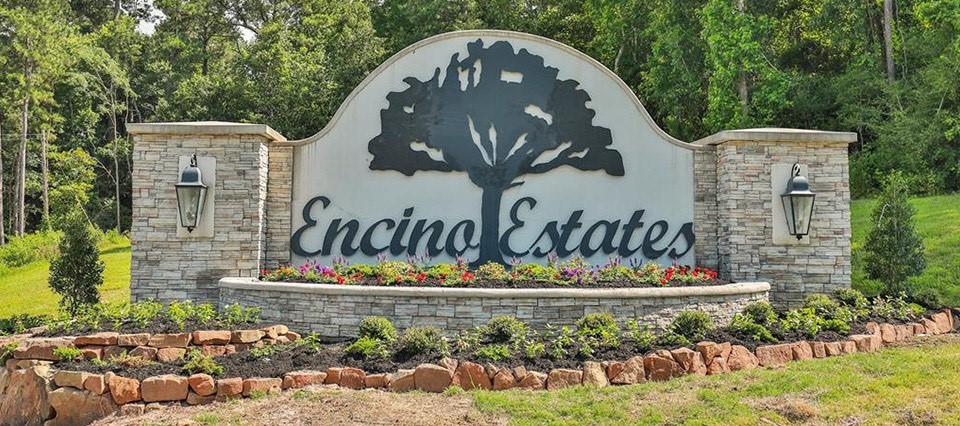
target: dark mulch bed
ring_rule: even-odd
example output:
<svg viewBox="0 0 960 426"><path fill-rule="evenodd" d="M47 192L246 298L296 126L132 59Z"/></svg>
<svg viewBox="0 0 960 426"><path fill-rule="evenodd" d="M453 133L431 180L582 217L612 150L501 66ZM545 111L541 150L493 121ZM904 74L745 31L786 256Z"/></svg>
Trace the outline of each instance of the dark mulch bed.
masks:
<svg viewBox="0 0 960 426"><path fill-rule="evenodd" d="M142 333L158 334L177 333L199 330L218 330L257 329L277 324L276 323L260 322L255 323L251 322L236 324L226 324L219 321L213 321L199 322L191 319L186 321L183 328L166 318L158 317L145 326L131 321L122 323L118 328L111 322L105 321L101 323L99 327L93 327L77 324L67 329L48 329L36 335L43 337L75 336L107 331L119 332L123 334Z"/></svg>
<svg viewBox="0 0 960 426"><path fill-rule="evenodd" d="M600 281L584 284L560 284L544 281L533 280L517 281L495 280L479 280L469 283L463 283L451 284L432 279L427 279L421 282L409 282L384 284L374 280L367 280L352 284L342 284L346 285L361 285L395 287L437 287L460 288L499 288L508 289L541 288L565 288L588 289L623 288L687 287L700 287L721 285L731 283L730 281L718 280L713 280L697 283L686 283L675 280L671 281L664 285L644 283L629 281ZM311 282L293 280L283 282L307 283Z"/></svg>

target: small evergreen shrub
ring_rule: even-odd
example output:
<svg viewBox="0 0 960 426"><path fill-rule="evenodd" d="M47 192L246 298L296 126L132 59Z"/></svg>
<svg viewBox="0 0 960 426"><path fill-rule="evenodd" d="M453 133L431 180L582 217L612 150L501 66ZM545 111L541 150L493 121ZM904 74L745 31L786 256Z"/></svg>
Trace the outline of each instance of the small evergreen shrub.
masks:
<svg viewBox="0 0 960 426"><path fill-rule="evenodd" d="M188 352L185 363L182 368L183 373L190 375L195 374L202 373L214 376L221 376L224 372L224 367L217 363L211 356L203 354L201 351L195 349Z"/></svg>
<svg viewBox="0 0 960 426"><path fill-rule="evenodd" d="M410 357L420 355L445 355L449 353L449 343L439 328L433 327L410 327L400 336L396 343L396 353L403 357Z"/></svg>
<svg viewBox="0 0 960 426"><path fill-rule="evenodd" d="M909 189L906 179L900 172L893 172L883 181L883 188L876 206L872 213L873 228L868 235L864 247L866 272L870 278L878 280L884 284L884 295L894 296L908 290L906 284L909 277L918 275L925 269L924 248L921 238L915 228L914 219L915 209L908 203Z"/></svg>
<svg viewBox="0 0 960 426"><path fill-rule="evenodd" d="M377 359L385 359L389 357L389 351L384 341L369 336L365 336L359 338L344 349L344 351L347 355L356 359L368 360Z"/></svg>
<svg viewBox="0 0 960 426"><path fill-rule="evenodd" d="M744 313L736 313L731 322L727 328L732 332L742 337L748 338L756 342L773 343L778 341L771 331L765 326L756 322L752 317Z"/></svg>
<svg viewBox="0 0 960 426"><path fill-rule="evenodd" d="M909 297L910 301L930 309L940 309L946 306L946 303L943 295L936 287L917 286L913 286L909 293Z"/></svg>
<svg viewBox="0 0 960 426"><path fill-rule="evenodd" d="M381 316L371 316L363 319L359 326L359 336L387 342L392 342L397 339L398 333L395 327L389 319Z"/></svg>
<svg viewBox="0 0 960 426"><path fill-rule="evenodd" d="M577 334L580 338L582 342L592 348L601 349L614 348L619 347L620 343L619 339L620 329L613 315L609 313L592 313L584 316L576 322Z"/></svg>
<svg viewBox="0 0 960 426"><path fill-rule="evenodd" d="M804 307L811 309L820 317L828 319L833 319L840 309L840 304L828 296L821 294L809 295L805 300Z"/></svg>
<svg viewBox="0 0 960 426"><path fill-rule="evenodd" d="M744 309L743 313L753 321L754 323L768 327L776 323L778 319L778 316L771 303L764 301L748 304Z"/></svg>
<svg viewBox="0 0 960 426"><path fill-rule="evenodd" d="M81 350L77 348L71 347L58 347L53 350L54 357L61 361L81 361L83 357Z"/></svg>
<svg viewBox="0 0 960 426"><path fill-rule="evenodd" d="M527 336L528 332L526 324L511 316L499 316L491 319L482 329L482 337L485 341L493 343L501 343L522 342Z"/></svg>
<svg viewBox="0 0 960 426"><path fill-rule="evenodd" d="M860 291L850 288L843 288L838 290L834 293L834 297L844 306L850 309L854 316L854 321L869 314L871 309L871 305L869 301Z"/></svg>
<svg viewBox="0 0 960 426"><path fill-rule="evenodd" d="M634 320L627 323L627 329L626 334L628 339L631 340L639 351L644 351L649 350L653 346L657 339L656 334L652 332L647 324L641 325L639 321Z"/></svg>
<svg viewBox="0 0 960 426"><path fill-rule="evenodd" d="M100 298L98 287L102 285L103 279L104 264L99 258L95 236L83 213L79 209L70 213L65 220L64 227L64 235L59 244L59 256L52 261L48 283L51 289L61 297L60 302L61 308L70 314L75 314L81 307L95 304L99 302Z"/></svg>
<svg viewBox="0 0 960 426"><path fill-rule="evenodd" d="M124 351L119 354L112 356L108 359L108 364L109 364L130 368L140 368L157 364L157 362L138 356L133 356Z"/></svg>
<svg viewBox="0 0 960 426"><path fill-rule="evenodd" d="M480 347L475 353L477 358L493 362L499 362L512 358L512 353L509 347L504 344L489 344Z"/></svg>
<svg viewBox="0 0 960 426"><path fill-rule="evenodd" d="M822 319L818 317L815 311L810 308L802 308L788 311L780 323L784 332L791 333L796 333L809 338L815 337L821 330Z"/></svg>
<svg viewBox="0 0 960 426"><path fill-rule="evenodd" d="M714 328L713 322L705 312L697 311L683 311L678 314L668 327L667 331L674 334L685 337L689 341L695 341L702 340L708 332Z"/></svg>

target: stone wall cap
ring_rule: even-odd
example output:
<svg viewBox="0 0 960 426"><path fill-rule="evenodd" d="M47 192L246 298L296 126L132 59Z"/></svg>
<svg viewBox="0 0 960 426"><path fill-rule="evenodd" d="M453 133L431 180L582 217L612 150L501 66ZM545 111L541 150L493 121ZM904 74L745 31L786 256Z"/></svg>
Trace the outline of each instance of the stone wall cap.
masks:
<svg viewBox="0 0 960 426"><path fill-rule="evenodd" d="M858 141L858 134L854 132L823 131L803 129L781 128L756 128L753 129L725 130L693 142L693 144L702 146L717 145L727 142L734 141L794 142L807 143L852 143Z"/></svg>
<svg viewBox="0 0 960 426"><path fill-rule="evenodd" d="M470 297L493 298L622 298L657 298L734 295L763 293L770 291L770 284L765 282L748 282L709 286L626 288L475 288L374 286L276 282L264 282L255 278L241 277L227 277L219 280L219 288L335 295L391 296L422 297Z"/></svg>
<svg viewBox="0 0 960 426"><path fill-rule="evenodd" d="M273 142L287 141L285 137L267 125L213 121L199 121L195 122L138 123L127 123L127 132L134 135L155 134L194 135L252 135L261 136Z"/></svg>

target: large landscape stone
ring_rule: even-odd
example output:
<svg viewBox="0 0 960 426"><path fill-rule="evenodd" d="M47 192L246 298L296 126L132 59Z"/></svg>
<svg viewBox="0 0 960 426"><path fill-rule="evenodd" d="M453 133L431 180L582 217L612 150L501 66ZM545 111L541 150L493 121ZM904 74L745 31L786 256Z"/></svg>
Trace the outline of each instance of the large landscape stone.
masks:
<svg viewBox="0 0 960 426"><path fill-rule="evenodd" d="M621 371L614 377L610 379L611 383L619 385L628 385L646 382L646 374L644 368L643 356L634 356L623 363Z"/></svg>
<svg viewBox="0 0 960 426"><path fill-rule="evenodd" d="M897 341L896 329L894 325L884 323L879 326L881 339L883 343L892 343Z"/></svg>
<svg viewBox="0 0 960 426"><path fill-rule="evenodd" d="M217 380L216 384L217 390L217 395L218 399L226 399L235 398L241 395L243 391L243 378L227 378Z"/></svg>
<svg viewBox="0 0 960 426"><path fill-rule="evenodd" d="M44 420L52 416L52 409L49 399L49 392L53 389L52 374L47 366L37 366L29 368L16 370L7 373L5 381L5 388L0 399L0 425L42 425Z"/></svg>
<svg viewBox="0 0 960 426"><path fill-rule="evenodd" d="M505 390L513 388L517 385L518 381L514 375L510 370L504 369L500 369L496 374L493 379L493 390Z"/></svg>
<svg viewBox="0 0 960 426"><path fill-rule="evenodd" d="M520 381L518 387L523 389L532 390L541 390L546 388L548 375L544 373L535 371L529 371Z"/></svg>
<svg viewBox="0 0 960 426"><path fill-rule="evenodd" d="M388 390L396 392L402 392L411 391L416 388L415 378L415 374L414 370L401 370L392 374L388 386Z"/></svg>
<svg viewBox="0 0 960 426"><path fill-rule="evenodd" d="M727 359L721 356L719 356L714 358L712 362L707 366L707 375L714 375L729 372L729 369L727 365Z"/></svg>
<svg viewBox="0 0 960 426"><path fill-rule="evenodd" d="M231 335L231 343L253 343L258 341L264 336L264 332L261 330L234 330Z"/></svg>
<svg viewBox="0 0 960 426"><path fill-rule="evenodd" d="M460 362L454 375L451 383L458 386L466 390L477 389L492 389L492 383L483 366L472 362Z"/></svg>
<svg viewBox="0 0 960 426"><path fill-rule="evenodd" d="M116 344L120 346L129 347L145 346L149 345L150 338L150 334L146 333L137 333L133 334L119 334Z"/></svg>
<svg viewBox="0 0 960 426"><path fill-rule="evenodd" d="M572 386L580 385L582 380L582 370L564 369L553 369L548 375L546 385L548 390L553 390L560 389Z"/></svg>
<svg viewBox="0 0 960 426"><path fill-rule="evenodd" d="M415 383L417 389L428 392L442 392L452 383L453 374L447 368L433 364L420 364L415 370Z"/></svg>
<svg viewBox="0 0 960 426"><path fill-rule="evenodd" d="M952 314L945 312L940 312L935 314L931 318L935 324L936 322L939 333L947 333L952 331L953 327L952 318Z"/></svg>
<svg viewBox="0 0 960 426"><path fill-rule="evenodd" d="M127 403L141 400L140 382L135 379L118 376L112 373L107 373L105 376L111 395L115 403L122 405Z"/></svg>
<svg viewBox="0 0 960 426"><path fill-rule="evenodd" d="M770 345L756 347L756 355L759 365L766 367L775 367L784 365L794 359L793 349L795 345L792 343L788 343L784 344Z"/></svg>
<svg viewBox="0 0 960 426"><path fill-rule="evenodd" d="M243 396L248 397L255 393L275 393L281 391L282 381L280 378L249 378L243 380L242 391Z"/></svg>
<svg viewBox="0 0 960 426"><path fill-rule="evenodd" d="M881 348L881 337L876 335L869 335L863 334L861 335L851 335L849 339L855 343L857 352L872 352Z"/></svg>
<svg viewBox="0 0 960 426"><path fill-rule="evenodd" d="M204 330L202 331L194 331L192 334L192 345L224 345L230 343L232 336L231 330Z"/></svg>
<svg viewBox="0 0 960 426"><path fill-rule="evenodd" d="M750 350L743 346L739 345L732 345L730 354L727 358L727 366L730 371L748 370L759 367L759 361L755 355Z"/></svg>
<svg viewBox="0 0 960 426"><path fill-rule="evenodd" d="M825 344L824 342L816 341L810 341L809 344L814 357L815 358L822 358L826 357Z"/></svg>
<svg viewBox="0 0 960 426"><path fill-rule="evenodd" d="M658 354L651 354L643 357L643 366L646 373L647 380L656 381L665 381L677 376L681 375L684 371L683 367L672 358L672 354L669 358Z"/></svg>
<svg viewBox="0 0 960 426"><path fill-rule="evenodd" d="M185 400L188 394L188 379L184 377L175 375L162 375L147 378L142 381L141 386L141 396L142 400L148 403L153 402L178 401Z"/></svg>
<svg viewBox="0 0 960 426"><path fill-rule="evenodd" d="M104 375L96 374L88 374L85 379L83 384L83 388L98 395L106 393L109 389L107 385L106 380Z"/></svg>
<svg viewBox="0 0 960 426"><path fill-rule="evenodd" d="M156 355L156 360L163 363L173 363L179 360L185 356L186 352L186 348L171 347L166 348L161 348L157 350Z"/></svg>
<svg viewBox="0 0 960 426"><path fill-rule="evenodd" d="M149 339L149 346L157 348L185 348L191 343L191 333L176 333L172 334L154 334Z"/></svg>
<svg viewBox="0 0 960 426"><path fill-rule="evenodd" d="M139 357L151 361L156 360L160 349L155 348L148 346L138 346L129 351L129 355ZM175 356L180 353L180 348L165 348L165 358L172 356ZM165 361L169 363L173 361Z"/></svg>
<svg viewBox="0 0 960 426"><path fill-rule="evenodd" d="M706 375L706 366L703 360L701 353L687 348L679 348L670 352L676 362L680 364L684 371L689 374L702 375Z"/></svg>
<svg viewBox="0 0 960 426"><path fill-rule="evenodd" d="M366 374L363 370L356 368L344 368L340 374L340 378L339 385L346 388L358 390L359 389L363 389L365 385L365 378Z"/></svg>
<svg viewBox="0 0 960 426"><path fill-rule="evenodd" d="M107 396L70 388L60 388L50 392L48 395L51 406L55 412L55 417L43 424L46 426L61 426L86 425L118 411L119 407Z"/></svg>
<svg viewBox="0 0 960 426"><path fill-rule="evenodd" d="M806 360L813 359L814 355L812 347L806 341L794 342L792 349L793 360Z"/></svg>
<svg viewBox="0 0 960 426"><path fill-rule="evenodd" d="M604 387L609 385L606 372L601 363L593 361L587 361L583 363L581 384L597 387Z"/></svg>
<svg viewBox="0 0 960 426"><path fill-rule="evenodd" d="M830 357L842 355L843 353L842 342L825 342L824 345L826 356Z"/></svg>
<svg viewBox="0 0 960 426"><path fill-rule="evenodd" d="M187 381L191 390L200 396L208 396L216 394L216 383L212 376L207 374L199 373L191 375L187 379Z"/></svg>
<svg viewBox="0 0 960 426"><path fill-rule="evenodd" d="M300 371L289 372L285 374L282 383L282 389L297 389L312 385L323 384L327 376L327 372L304 370Z"/></svg>
<svg viewBox="0 0 960 426"><path fill-rule="evenodd" d="M216 400L216 395L205 395L207 396L200 395L190 390L186 399L187 404L192 406L199 405L204 405L212 403Z"/></svg>
<svg viewBox="0 0 960 426"><path fill-rule="evenodd" d="M79 336L74 339L74 345L78 346L95 345L105 346L116 345L118 344L118 339L119 333L115 332L100 332L94 334L83 336Z"/></svg>
<svg viewBox="0 0 960 426"><path fill-rule="evenodd" d="M388 381L389 375L386 373L379 373L377 374L369 374L365 376L365 387L371 389L375 389L386 388L389 382Z"/></svg>
<svg viewBox="0 0 960 426"><path fill-rule="evenodd" d="M21 346L14 350L14 358L19 359L28 359L39 360L56 361L57 357L54 354L54 350L59 347L67 347L72 345L71 340L60 338L52 338L48 339L31 339L21 344Z"/></svg>
<svg viewBox="0 0 960 426"><path fill-rule="evenodd" d="M90 373L77 371L59 370L54 373L54 381L58 387L71 387L77 389L83 389L85 380Z"/></svg>

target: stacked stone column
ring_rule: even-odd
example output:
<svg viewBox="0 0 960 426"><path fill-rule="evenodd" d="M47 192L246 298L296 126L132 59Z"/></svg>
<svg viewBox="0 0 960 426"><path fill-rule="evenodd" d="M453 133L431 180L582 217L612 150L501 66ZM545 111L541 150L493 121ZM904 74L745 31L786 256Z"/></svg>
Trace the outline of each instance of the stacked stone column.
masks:
<svg viewBox="0 0 960 426"><path fill-rule="evenodd" d="M216 303L218 299L217 281L224 276L256 277L268 251L277 251L276 243L267 244L267 224L289 222L289 206L268 199L269 190L276 189L275 195L289 199L290 165L269 169L272 146L286 139L265 125L212 122L179 123L130 124L127 131L134 136L132 183L132 210L131 241L133 246L131 269L131 297L132 301L155 300L166 302L177 300ZM216 158L216 180L213 193L215 197L213 236L208 238L178 236L176 192L173 187L179 178L179 157L193 155ZM292 163L292 147L277 148L277 163ZM271 173L278 174L272 186Z"/></svg>
<svg viewBox="0 0 960 426"><path fill-rule="evenodd" d="M698 248L707 253L706 260L712 260L710 254L716 253L716 262L722 276L733 281L765 281L771 283L770 300L783 307L800 304L807 295L815 293L830 293L851 284L850 199L848 165L848 144L856 141L856 133L811 131L790 129L749 129L725 131L695 142L702 149L696 153L698 190L708 192L698 195L697 220L709 221L711 211L704 210L712 200L707 187L715 182L715 224L710 222L699 226L709 233L716 231L715 236L698 234L698 238L707 237ZM794 245L778 245L773 243L773 202L771 180L773 164L796 162L806 165L812 191L817 193L808 241Z"/></svg>

